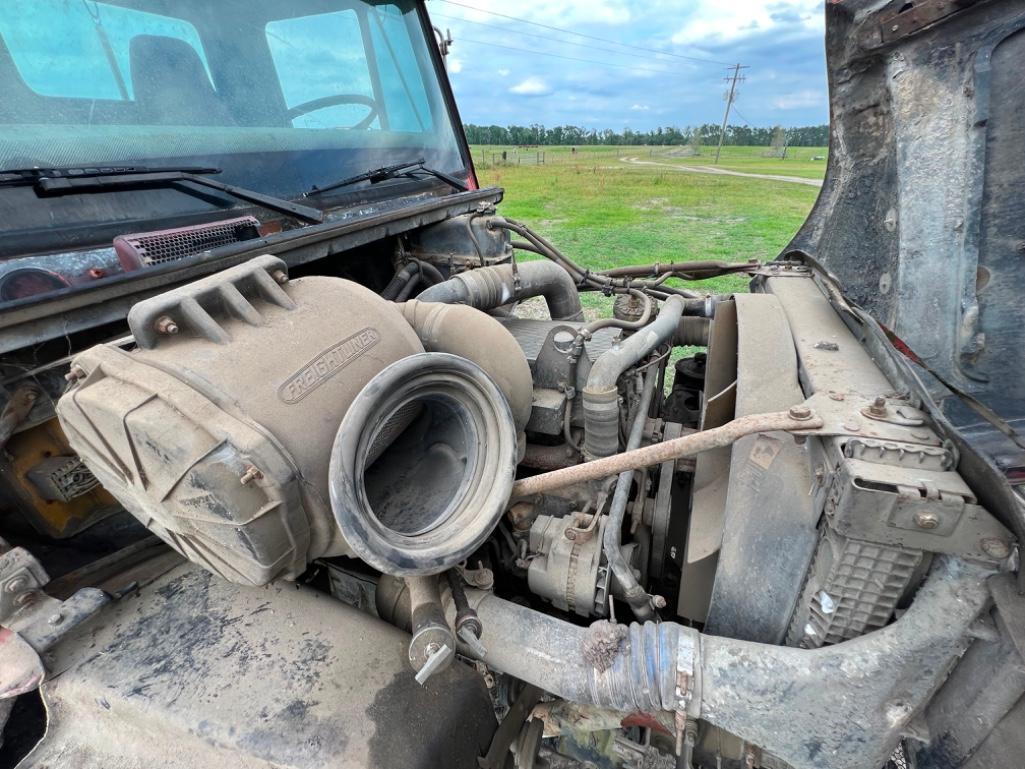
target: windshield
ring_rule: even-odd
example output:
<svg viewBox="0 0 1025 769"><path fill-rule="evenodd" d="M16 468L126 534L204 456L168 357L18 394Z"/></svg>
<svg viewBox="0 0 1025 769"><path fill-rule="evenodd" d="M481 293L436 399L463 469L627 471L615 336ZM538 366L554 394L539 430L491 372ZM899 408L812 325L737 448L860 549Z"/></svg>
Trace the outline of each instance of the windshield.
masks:
<svg viewBox="0 0 1025 769"><path fill-rule="evenodd" d="M295 199L312 188L383 165L423 159L428 166L465 179L468 163L429 46L425 24L412 0L381 3L332 0L4 0L0 20L0 170L96 166L220 169L211 179L280 198ZM189 183L42 197L31 183L0 186L0 204L5 230L0 257L79 248L78 244L109 245L116 235L239 216L241 208L261 218L274 215L236 197ZM80 280L82 275L23 276L18 292Z"/></svg>

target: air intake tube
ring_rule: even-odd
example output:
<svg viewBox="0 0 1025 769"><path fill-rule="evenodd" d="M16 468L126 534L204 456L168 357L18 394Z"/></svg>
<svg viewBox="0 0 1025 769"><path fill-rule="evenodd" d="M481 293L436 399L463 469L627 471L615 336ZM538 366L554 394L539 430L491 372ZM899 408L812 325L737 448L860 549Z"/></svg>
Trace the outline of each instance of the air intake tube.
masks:
<svg viewBox="0 0 1025 769"><path fill-rule="evenodd" d="M405 576L439 574L464 560L490 535L506 508L523 442L523 431L531 413L532 379L529 366L512 335L498 321L471 307L414 301L396 305L427 351L396 362L379 373L362 389L346 413L334 441L329 474L331 507L345 540L361 558L384 573Z"/></svg>
<svg viewBox="0 0 1025 769"><path fill-rule="evenodd" d="M507 399L518 432L522 432L530 417L532 405L533 383L529 365L514 337L500 322L480 311L467 306L430 303L419 300L411 300L398 306L404 318L414 330L427 352L443 352L467 358L482 368L497 384Z"/></svg>
<svg viewBox="0 0 1025 769"><path fill-rule="evenodd" d="M418 297L419 301L466 305L483 310L490 310L512 302L537 296L544 297L552 320L580 321L584 319L577 287L571 275L559 265L548 261L531 261L512 265L506 264L467 271L423 291Z"/></svg>

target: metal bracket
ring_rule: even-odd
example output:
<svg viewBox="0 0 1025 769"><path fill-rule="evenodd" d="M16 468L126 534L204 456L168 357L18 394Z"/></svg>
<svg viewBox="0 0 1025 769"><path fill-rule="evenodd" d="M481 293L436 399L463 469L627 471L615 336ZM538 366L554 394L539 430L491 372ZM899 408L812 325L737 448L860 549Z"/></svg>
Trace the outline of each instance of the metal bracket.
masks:
<svg viewBox="0 0 1025 769"><path fill-rule="evenodd" d="M753 273L754 276L760 276L776 278L781 277L789 277L810 278L814 275L807 266L799 262L791 261L778 261L765 264Z"/></svg>
<svg viewBox="0 0 1025 769"><path fill-rule="evenodd" d="M38 560L23 548L11 548L7 542L0 538L0 700L9 699L36 688L43 679L45 671L40 655L79 624L93 615L110 600L106 594L94 588L81 589L64 602L46 595L41 589L50 579Z"/></svg>

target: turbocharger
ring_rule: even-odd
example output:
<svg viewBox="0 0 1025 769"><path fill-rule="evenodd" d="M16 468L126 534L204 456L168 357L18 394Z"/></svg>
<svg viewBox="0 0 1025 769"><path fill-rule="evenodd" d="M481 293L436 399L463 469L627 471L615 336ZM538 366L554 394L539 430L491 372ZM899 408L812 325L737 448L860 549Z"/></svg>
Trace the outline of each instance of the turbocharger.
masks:
<svg viewBox="0 0 1025 769"><path fill-rule="evenodd" d="M318 556L357 555L382 572L403 576L441 573L466 559L492 532L507 504L531 404L531 377L528 363L510 333L492 317L470 307L412 302L396 306L354 282L319 275L290 280L280 258L266 255L134 305L128 319L137 347L130 351L99 344L72 360L69 388L56 407L72 448L121 504L182 555L233 582L258 586L278 577L295 578Z"/></svg>

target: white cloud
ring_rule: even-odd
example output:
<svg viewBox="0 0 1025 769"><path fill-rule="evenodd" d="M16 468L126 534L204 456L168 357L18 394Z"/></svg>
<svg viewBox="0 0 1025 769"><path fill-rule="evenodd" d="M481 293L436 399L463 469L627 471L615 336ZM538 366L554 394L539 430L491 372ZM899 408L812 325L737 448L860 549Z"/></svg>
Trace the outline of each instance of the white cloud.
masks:
<svg viewBox="0 0 1025 769"><path fill-rule="evenodd" d="M501 77L508 77L511 72L508 68L502 68L497 70L497 74Z"/></svg>
<svg viewBox="0 0 1025 769"><path fill-rule="evenodd" d="M536 96L548 95L553 90L545 81L538 77L529 77L510 88L509 92L517 95Z"/></svg>
<svg viewBox="0 0 1025 769"><path fill-rule="evenodd" d="M463 71L463 63L461 59L450 56L447 60L447 71L451 74L459 73Z"/></svg>
<svg viewBox="0 0 1025 769"><path fill-rule="evenodd" d="M646 104L643 105L638 103L634 103L630 108L631 111L650 111L650 106Z"/></svg>
<svg viewBox="0 0 1025 769"><path fill-rule="evenodd" d="M481 10L507 14L533 21L571 28L575 25L596 23L612 25L623 24L631 20L630 1L626 0L564 0L556 4L548 0L522 0L512 5L506 0L473 0L472 5ZM472 20L496 23L502 21L493 16L460 6L446 5L442 7L435 6L439 14L458 15Z"/></svg>
<svg viewBox="0 0 1025 769"><path fill-rule="evenodd" d="M716 0L696 0L685 23L671 38L673 43L681 45L726 44L736 42L756 34L762 34L776 29L790 31L801 29L809 31L821 31L824 26L824 14L821 0L737 0L727 3Z"/></svg>
<svg viewBox="0 0 1025 769"><path fill-rule="evenodd" d="M778 109L783 110L799 109L823 105L827 103L827 97L825 93L821 91L808 89L782 95L774 99L773 106Z"/></svg>

